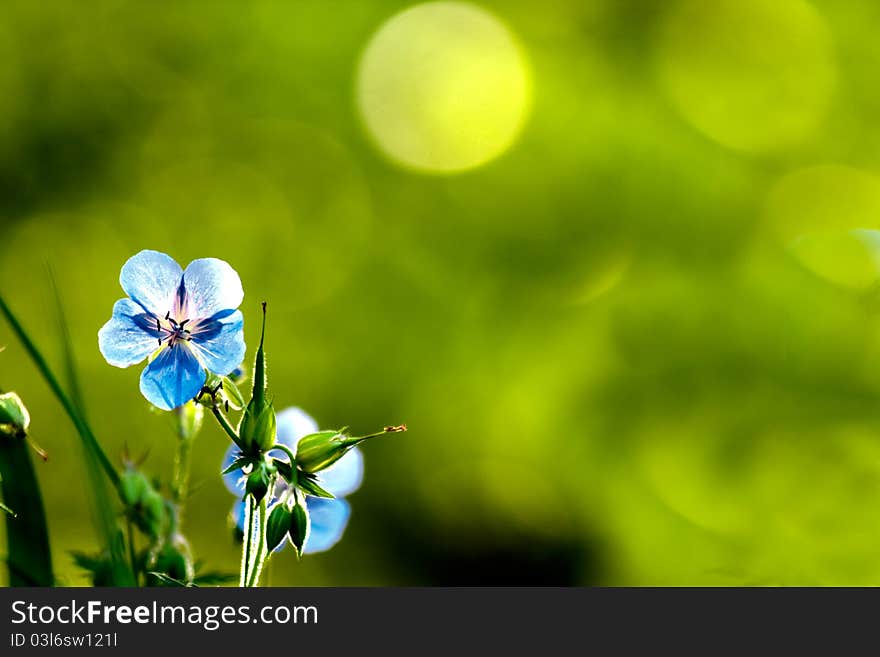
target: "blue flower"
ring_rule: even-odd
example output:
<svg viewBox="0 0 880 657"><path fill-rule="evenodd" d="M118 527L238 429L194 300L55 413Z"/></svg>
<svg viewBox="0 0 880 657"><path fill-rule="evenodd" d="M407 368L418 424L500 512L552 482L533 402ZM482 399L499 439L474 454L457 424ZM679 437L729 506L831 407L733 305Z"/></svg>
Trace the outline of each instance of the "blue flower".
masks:
<svg viewBox="0 0 880 657"><path fill-rule="evenodd" d="M333 465L318 474L318 482L321 487L336 496L335 500L306 495L306 503L312 525L303 551L308 554L329 550L341 539L347 525L351 510L347 501L341 498L356 491L360 486L363 478L364 464L362 452L356 447ZM301 409L293 407L277 413L277 442L289 447L295 453L297 441L304 436L319 431L316 422ZM239 470L222 476L227 488L240 498L233 508L232 515L237 527L244 532L244 502L240 500L244 493L245 479ZM237 446L231 445L223 460L222 470L226 468L240 455ZM274 502L284 493L289 484L280 479L274 492ZM287 460L287 456L280 450L275 450L272 455Z"/></svg>
<svg viewBox="0 0 880 657"><path fill-rule="evenodd" d="M171 256L155 251L144 250L129 259L120 270L120 285L128 297L115 302L111 319L99 331L99 349L108 363L117 367L128 367L149 358L148 364L140 376L140 389L146 399L161 410L172 410L196 396L206 381L206 370L224 376L241 365L245 352L242 314L238 309L244 294L239 276L227 262L213 258L196 259L183 270Z"/></svg>

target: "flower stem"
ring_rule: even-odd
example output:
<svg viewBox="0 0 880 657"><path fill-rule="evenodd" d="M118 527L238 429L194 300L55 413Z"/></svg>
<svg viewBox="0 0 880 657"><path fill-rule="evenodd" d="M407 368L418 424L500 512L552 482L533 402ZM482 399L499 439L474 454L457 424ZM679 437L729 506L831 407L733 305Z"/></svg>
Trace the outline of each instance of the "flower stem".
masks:
<svg viewBox="0 0 880 657"><path fill-rule="evenodd" d="M235 430L228 421L217 406L213 406L211 410L221 427L234 443L240 446L240 440Z"/></svg>
<svg viewBox="0 0 880 657"><path fill-rule="evenodd" d="M242 548L242 560L241 564L239 586L243 587L247 585L250 565L251 548L253 543L255 514L253 508L253 496L248 496L245 501L245 517L244 521L245 533Z"/></svg>
<svg viewBox="0 0 880 657"><path fill-rule="evenodd" d="M259 526L257 551L252 570L248 584L249 587L257 587L264 562L267 558L266 539L268 498L266 495L260 503L259 510Z"/></svg>
<svg viewBox="0 0 880 657"><path fill-rule="evenodd" d="M183 502L187 495L190 471L190 459L192 448L192 438L179 438L178 445L174 465L174 471L171 489L172 501L177 505L179 510L182 510Z"/></svg>
<svg viewBox="0 0 880 657"><path fill-rule="evenodd" d="M137 566L136 551L135 547L133 526L130 518L127 522L128 545L129 551L129 557L131 564L132 575L134 580L135 586L140 586L140 580Z"/></svg>
<svg viewBox="0 0 880 657"><path fill-rule="evenodd" d="M291 449L284 445L279 443L275 443L269 451L272 449L276 449L280 450L284 452L290 457L290 463L293 467L295 464L295 457Z"/></svg>

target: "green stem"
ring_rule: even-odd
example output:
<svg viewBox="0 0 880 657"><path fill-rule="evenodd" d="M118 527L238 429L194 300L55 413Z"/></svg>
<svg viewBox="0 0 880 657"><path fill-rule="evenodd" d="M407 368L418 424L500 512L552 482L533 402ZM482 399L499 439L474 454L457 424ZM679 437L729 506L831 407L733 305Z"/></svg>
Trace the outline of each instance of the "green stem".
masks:
<svg viewBox="0 0 880 657"><path fill-rule="evenodd" d="M276 449L280 450L284 452L289 456L291 465L295 467L295 457L291 449L285 445L279 444L274 444L271 449Z"/></svg>
<svg viewBox="0 0 880 657"><path fill-rule="evenodd" d="M136 586L140 586L140 580L138 572L133 526L130 518L127 522L129 556L133 578Z"/></svg>
<svg viewBox="0 0 880 657"><path fill-rule="evenodd" d="M246 533L245 534L242 549L242 560L240 574L239 586L244 588L247 584L249 574L251 549L253 541L254 531L254 515L253 503L254 501L252 496L248 496L245 501L245 517L244 524Z"/></svg>
<svg viewBox="0 0 880 657"><path fill-rule="evenodd" d="M119 475L87 424L82 418L69 398L60 385L44 358L29 337L2 297L0 295L0 310L6 318L27 352L62 405L83 440L95 455L99 463L114 486L119 487Z"/></svg>
<svg viewBox="0 0 880 657"><path fill-rule="evenodd" d="M212 412L218 422L225 432L235 444L241 447L241 442L235 430L228 421L217 406L212 407Z"/></svg>
<svg viewBox="0 0 880 657"><path fill-rule="evenodd" d="M253 566L248 587L257 587L264 562L267 556L266 541L266 521L268 502L268 496L265 496L260 503L259 512L259 525L257 553Z"/></svg>
<svg viewBox="0 0 880 657"><path fill-rule="evenodd" d="M187 494L189 481L192 446L192 438L178 438L178 445L174 465L174 470L171 489L172 501L178 506L179 514L182 515L180 511Z"/></svg>

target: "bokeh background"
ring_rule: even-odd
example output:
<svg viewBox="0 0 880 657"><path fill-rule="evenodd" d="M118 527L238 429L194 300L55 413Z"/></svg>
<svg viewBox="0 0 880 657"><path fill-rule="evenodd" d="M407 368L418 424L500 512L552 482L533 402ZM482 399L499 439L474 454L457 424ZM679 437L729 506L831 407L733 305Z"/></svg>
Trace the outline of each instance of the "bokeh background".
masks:
<svg viewBox="0 0 880 657"><path fill-rule="evenodd" d="M572 0L410 4L396 1L94 2L5 2L0 9L0 289L56 366L62 363L47 262L59 279L95 431L111 454L150 452L144 468L168 479L176 441L168 418L151 412L137 390L139 368L119 370L104 363L95 336L121 294L117 278L123 261L144 247L166 251L182 263L210 255L228 260L243 277L249 362L258 336L259 301L268 299L270 376L277 407L300 405L327 427L349 425L358 434L406 421L411 431L366 445L366 475L344 540L332 551L297 561L290 550L272 560L273 585L439 585L443 584L696 585L880 584L880 305L876 300L880 214L880 56L875 33L880 6L856 0ZM52 455L38 470L48 511L56 569L66 584L86 583L68 553L97 545L76 433L5 324L0 326L0 386L18 391L32 412L32 434ZM197 556L212 569L235 571L240 555L227 519L232 501L217 472L228 439L208 421L195 447L194 490L183 527Z"/></svg>

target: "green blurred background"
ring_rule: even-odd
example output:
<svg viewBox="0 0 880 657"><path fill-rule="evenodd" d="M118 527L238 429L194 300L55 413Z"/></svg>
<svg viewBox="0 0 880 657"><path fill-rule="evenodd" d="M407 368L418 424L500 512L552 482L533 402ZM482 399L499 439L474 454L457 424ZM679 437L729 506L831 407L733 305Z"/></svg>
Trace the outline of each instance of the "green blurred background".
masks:
<svg viewBox="0 0 880 657"><path fill-rule="evenodd" d="M271 585L553 584L557 585L880 584L880 334L877 238L850 229L880 227L880 85L879 6L859 0L579 0L435 3L412 9L404 2L53 2L3 2L0 13L0 288L54 364L62 363L47 261L59 277L94 429L111 454L150 452L145 469L168 478L176 442L168 418L150 412L137 389L139 370L107 366L97 349L97 330L110 317L123 261L145 247L167 252L183 264L205 255L227 259L242 275L250 362L263 298L270 303L268 346L276 407L302 406L325 427L348 425L358 434L406 421L411 431L366 445L366 473L345 538L333 551L297 561L289 550L272 560ZM32 412L32 435L52 456L37 467L49 516L56 569L65 584L85 584L68 553L97 546L77 435L5 324L0 325L0 386L18 391ZM239 556L227 518L232 501L217 472L228 439L208 421L195 447L194 488L184 527L195 552L211 569L236 570Z"/></svg>

